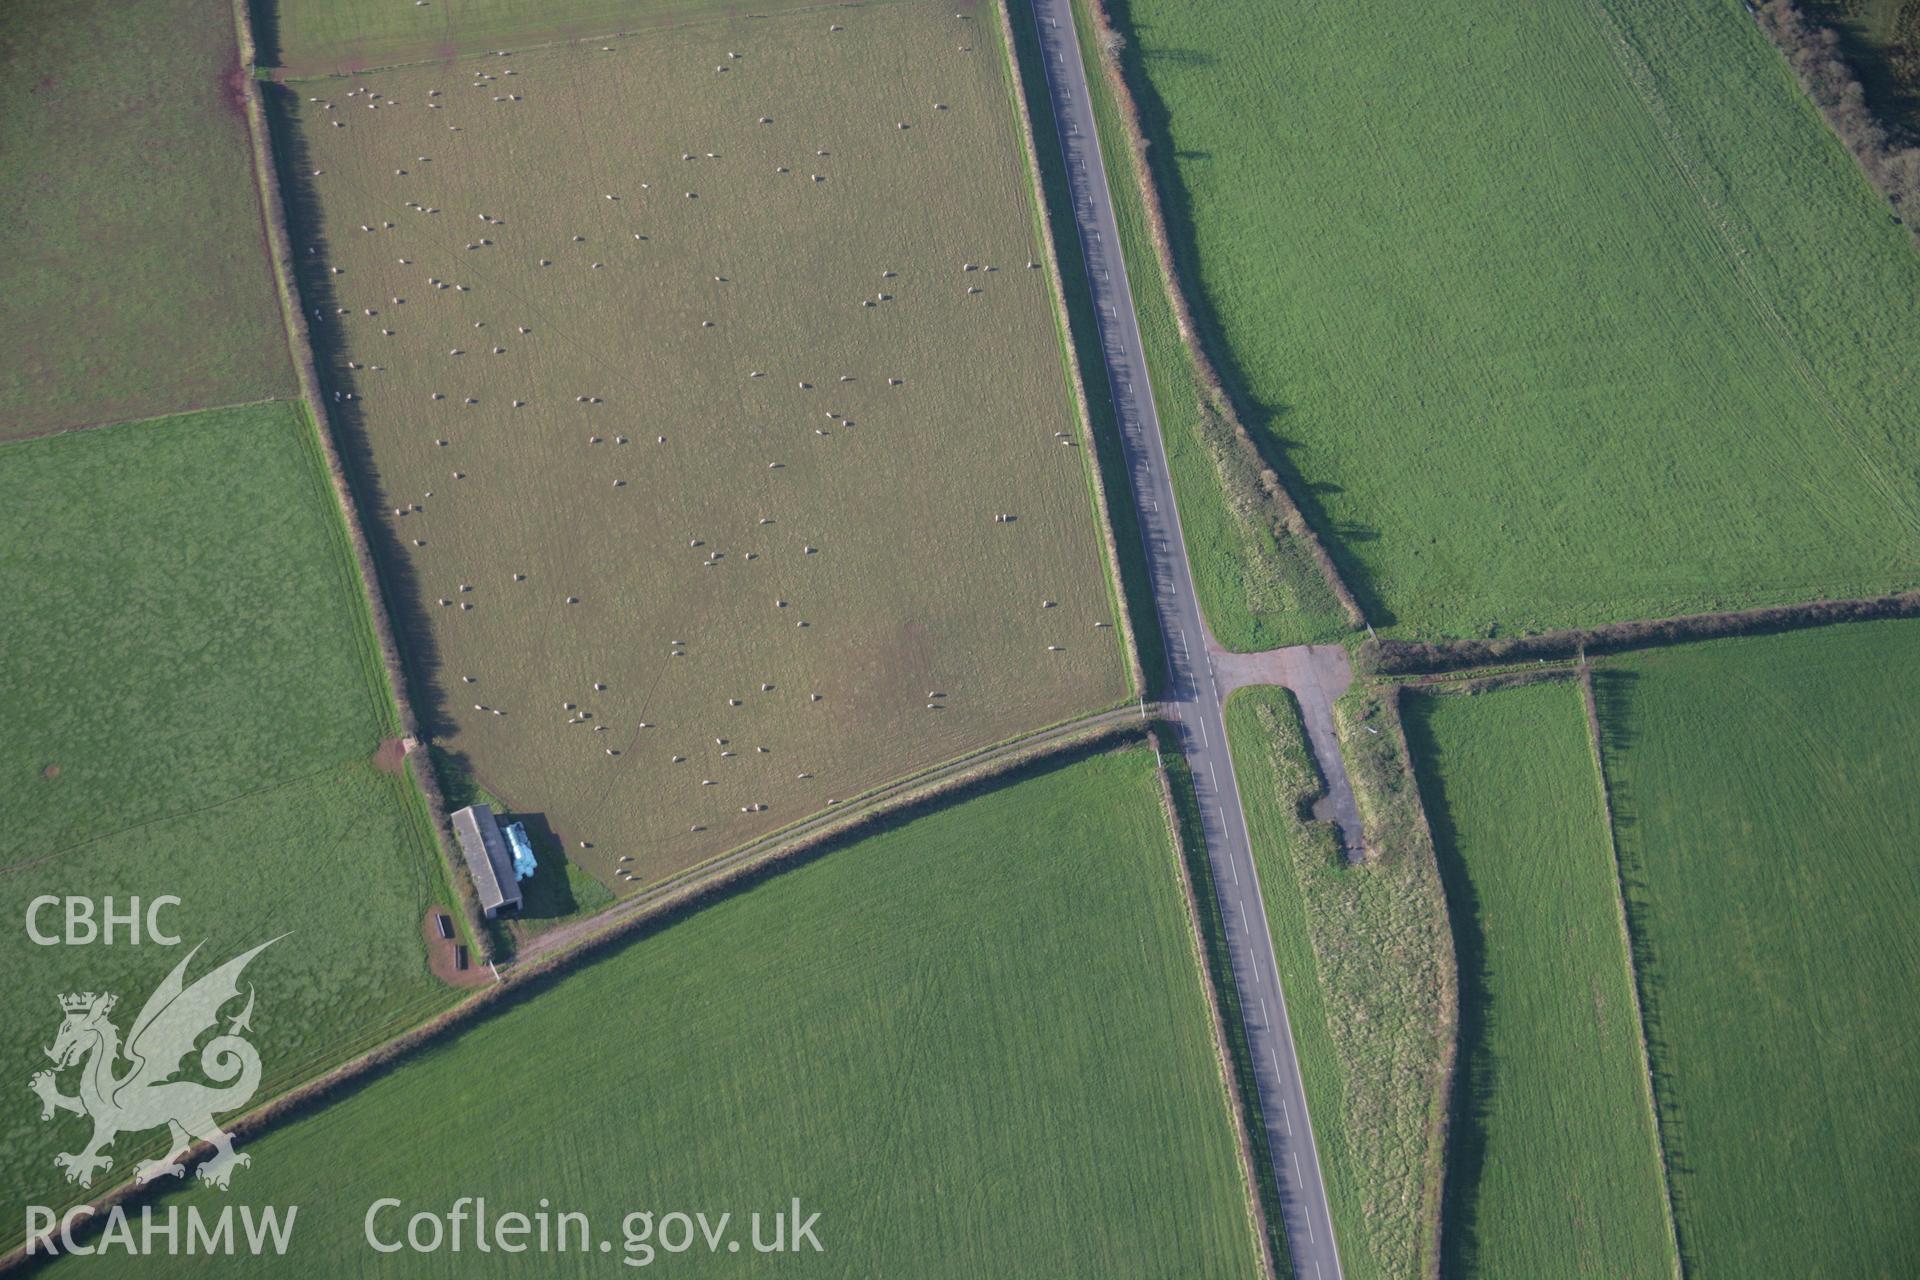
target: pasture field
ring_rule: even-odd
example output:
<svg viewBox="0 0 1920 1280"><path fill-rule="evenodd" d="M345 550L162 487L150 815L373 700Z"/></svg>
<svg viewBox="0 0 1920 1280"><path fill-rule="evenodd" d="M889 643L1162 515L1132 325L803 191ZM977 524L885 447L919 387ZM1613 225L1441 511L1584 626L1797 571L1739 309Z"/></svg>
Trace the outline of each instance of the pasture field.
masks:
<svg viewBox="0 0 1920 1280"><path fill-rule="evenodd" d="M1450 973L1443 959L1449 944L1437 875L1430 859L1402 856L1348 866L1331 824L1311 818L1311 804L1324 790L1290 691L1255 686L1230 697L1226 721L1255 859L1346 1273L1355 1280L1418 1275L1426 1253L1424 1211L1434 1190L1425 1184L1435 1161L1431 1133L1438 1106Z"/></svg>
<svg viewBox="0 0 1920 1280"><path fill-rule="evenodd" d="M0 942L6 1060L16 1066L23 1094L0 1111L0 1191L8 1203L58 1204L75 1194L50 1163L54 1152L78 1149L77 1119L43 1125L23 1083L59 1023L58 993L83 990L118 992L122 1028L180 955L160 947L37 947L23 931L28 902L42 894L183 899L165 920L187 945L205 942L195 974L275 934L288 933L249 968L260 994L253 1024L266 1070L261 1098L347 1057L446 1003L449 992L428 974L418 932L426 908L449 893L424 805L410 781L378 767L375 750L396 725L339 514L304 409L281 403L192 414L0 445L0 589L11 602L0 631L0 912L10 923ZM144 1151L130 1134L113 1151L122 1175ZM39 922L58 934L57 911ZM17 1217L0 1236L17 1240Z"/></svg>
<svg viewBox="0 0 1920 1280"><path fill-rule="evenodd" d="M1715 642L1609 659L1596 673L1607 777L1611 789L1682 1242L1691 1273L1701 1276L1900 1275L1920 1271L1920 1240L1913 1214L1913 1172L1920 1147L1920 1058L1912 994L1920 980L1920 947L1913 930L1920 898L1920 623L1895 620Z"/></svg>
<svg viewBox="0 0 1920 1280"><path fill-rule="evenodd" d="M1338 641L1350 631L1335 600L1305 548L1273 527L1271 512L1256 500L1259 480L1232 440L1230 424L1205 401L1153 253L1144 202L1133 175L1124 126L1101 66L1089 60L1088 80L1138 319L1195 587L1208 627L1223 646L1248 653L1289 644ZM1044 170L1053 163L1055 130L1027 0L1013 0L1008 9L1020 45ZM1050 198L1070 299L1084 289L1084 266L1062 177ZM1096 333L1083 346L1081 358L1097 402L1107 399L1106 377ZM1083 53L1099 47L1082 4L1074 5ZM1144 667L1156 674L1162 665L1142 638ZM1116 537L1138 541L1137 529L1116 522ZM1124 469L1116 473L1118 492L1127 492ZM1093 324L1089 300L1085 328Z"/></svg>
<svg viewBox="0 0 1920 1280"><path fill-rule="evenodd" d="M1258 1266L1207 1011L1150 750L1133 748L1039 771L844 846L681 919L565 977L308 1117L250 1143L244 1195L250 1202L302 1205L290 1263L313 1275L524 1275L529 1259L477 1253L376 1256L361 1237L366 1206L382 1195L441 1212L462 1194L531 1211L539 1198L589 1214L596 1234L618 1239L622 1215L638 1209L730 1212L742 1237L748 1212L804 1201L824 1249L768 1260L768 1269L799 1275L1253 1277ZM740 1259L699 1250L663 1259L676 1274L741 1275ZM574 1253L541 1258L542 1275L608 1275L607 1257ZM213 1258L208 1275L243 1274L244 1263Z"/></svg>
<svg viewBox="0 0 1920 1280"><path fill-rule="evenodd" d="M1441 1261L1446 1275L1672 1276L1676 1268L1611 851L1578 684L1561 681L1474 695L1413 695L1404 701L1406 727L1433 833L1461 977L1460 1036L1449 1127Z"/></svg>
<svg viewBox="0 0 1920 1280"><path fill-rule="evenodd" d="M916 769L1123 700L1129 691L1111 584L1067 380L1038 234L998 27L920 5L843 12L835 32L815 14L703 25L298 86L282 141L316 331L338 416L420 689L415 703L439 744L467 758L476 782L522 811L542 813L576 860L619 891L648 882Z"/></svg>
<svg viewBox="0 0 1920 1280"><path fill-rule="evenodd" d="M155 0L131 6L104 0L22 0L9 5L0 39L0 154L6 157L6 180L0 192L0 329L8 343L0 368L0 441L62 429L290 394L294 387L283 323L271 276L243 109L234 18L230 0Z"/></svg>
<svg viewBox="0 0 1920 1280"><path fill-rule="evenodd" d="M1654 0L1582 0L1520 8L1477 0L1415 14L1382 2L1187 6L1170 0L1124 0L1113 5L1129 43L1121 59L1142 101L1181 264L1197 283L1200 326L1256 431L1274 448L1372 620L1401 636L1472 635L1898 589L1920 582L1920 433L1911 410L1920 257L1736 0L1677 6Z"/></svg>
<svg viewBox="0 0 1920 1280"><path fill-rule="evenodd" d="M715 17L759 17L799 9L814 9L822 27L844 19L847 0L757 0L749 7L727 0L586 0L430 0L425 4L392 3L388 0L252 0L257 42L264 63L280 65L287 75L355 74L371 67L446 59L574 38L650 31ZM971 12L978 0L962 0L958 7Z"/></svg>

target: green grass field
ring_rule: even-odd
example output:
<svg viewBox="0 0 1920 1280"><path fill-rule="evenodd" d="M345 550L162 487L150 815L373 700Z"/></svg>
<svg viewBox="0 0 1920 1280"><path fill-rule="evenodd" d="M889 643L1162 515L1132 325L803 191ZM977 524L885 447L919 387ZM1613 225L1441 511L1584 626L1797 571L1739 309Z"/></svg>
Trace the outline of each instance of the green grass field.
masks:
<svg viewBox="0 0 1920 1280"><path fill-rule="evenodd" d="M1613 863L1578 685L1557 681L1475 696L1412 696L1405 701L1406 723L1438 856L1461 974L1461 1028L1449 1130L1442 1259L1446 1275L1673 1276L1675 1264Z"/></svg>
<svg viewBox="0 0 1920 1280"><path fill-rule="evenodd" d="M887 829L689 916L573 974L310 1117L250 1144L254 1165L235 1176L236 1199L301 1206L291 1264L313 1275L522 1275L532 1259L475 1254L376 1257L361 1238L366 1205L382 1195L441 1210L462 1194L532 1210L539 1198L591 1215L596 1233L617 1237L621 1216L633 1210L732 1212L743 1236L746 1214L800 1199L819 1214L821 1252L764 1261L764 1270L800 1275L1253 1277L1258 1268L1194 952L1150 751L1132 749L1053 768ZM663 1260L676 1273L741 1275L740 1260L702 1250ZM608 1258L575 1254L539 1259L541 1275L607 1274ZM243 1262L205 1262L208 1275L246 1272Z"/></svg>
<svg viewBox="0 0 1920 1280"><path fill-rule="evenodd" d="M295 237L325 318L315 331L336 386L360 396L339 410L368 491L364 506L423 684L416 700L438 743L466 757L477 782L521 810L543 813L576 859L619 890L655 879L913 770L1123 700L1130 692L1084 449L1079 447L1047 273L1035 268L1037 229L997 25L911 5L842 13L836 34L815 14L681 27L604 47L597 42L299 86L284 150L304 217Z"/></svg>
<svg viewBox="0 0 1920 1280"><path fill-rule="evenodd" d="M23 1083L58 1026L60 992L109 989L122 997L121 1031L179 955L153 946L40 947L25 936L26 904L41 894L183 899L166 920L188 945L206 940L195 973L275 934L292 931L249 969L260 990L254 1024L266 1069L262 1096L342 1059L448 1000L426 969L419 930L427 906L448 893L432 829L412 783L375 767L375 748L395 731L395 715L317 445L298 405L275 404L194 414L0 445L0 590L14 603L0 626L0 912L11 922L2 942L6 1059L16 1065L23 1094L0 1111L0 1188L10 1203L59 1203L73 1194L50 1161L85 1138L72 1116L43 1125ZM130 1134L114 1149L123 1175L144 1143ZM0 1229L0 1239L17 1239L18 1218ZM57 933L57 911L39 922Z"/></svg>
<svg viewBox="0 0 1920 1280"><path fill-rule="evenodd" d="M569 858L558 837L542 823L541 815L521 813L474 781L465 758L432 746L429 754L442 790L442 799L448 813L478 802L488 804L501 824L519 821L529 837L539 869L532 878L522 883L523 903L519 912L498 918L490 927L495 959L512 955L521 940L571 918L592 913L614 901L611 890Z"/></svg>
<svg viewBox="0 0 1920 1280"><path fill-rule="evenodd" d="M1427 1185L1435 1154L1430 1136L1438 1109L1446 1011L1451 1001L1447 925L1431 857L1400 856L1348 867L1331 824L1312 820L1310 806L1325 788L1306 743L1297 702L1285 689L1257 687L1237 691L1227 705L1227 725L1250 836L1346 1275L1356 1280L1418 1275L1427 1252L1424 1207L1437 1189Z"/></svg>
<svg viewBox="0 0 1920 1280"><path fill-rule="evenodd" d="M9 6L0 44L0 155L6 156L7 187L0 199L0 332L7 335L7 357L0 361L0 441L55 430L290 394L294 379L272 281L239 89L236 35L230 0L157 0L128 7L103 0L27 0Z"/></svg>
<svg viewBox="0 0 1920 1280"><path fill-rule="evenodd" d="M1777 636L1724 641L1611 659L1596 674L1606 760L1626 877L1682 1240L1691 1275L1707 1276L1904 1275L1920 1271L1920 1238L1913 1212L1913 1171L1920 1156L1920 1041L1914 1036L1913 994L1920 972L1913 924L1920 905L1920 624L1904 621L1841 626Z"/></svg>
<svg viewBox="0 0 1920 1280"><path fill-rule="evenodd" d="M1200 285L1202 327L1257 430L1278 450L1367 610L1399 635L1477 634L1901 588L1920 580L1920 507L1910 345L1920 258L1737 1L1583 0L1521 9L1478 1L1416 13L1378 3L1180 5L1172 0L1129 0L1115 6L1130 43L1123 60L1145 105L1179 256Z"/></svg>
<svg viewBox="0 0 1920 1280"><path fill-rule="evenodd" d="M1088 62L1088 79L1143 342L1197 594L1210 630L1229 650L1256 651L1288 644L1336 641L1349 631L1330 591L1303 546L1275 531L1269 510L1255 500L1259 479L1234 445L1229 424L1205 403L1154 257L1143 206L1114 99L1097 59ZM1085 290L1083 261L1063 188L1051 203L1070 295ZM1043 154L1055 127L1041 70L1036 61L1025 70ZM1081 359L1100 401L1106 400L1106 375L1088 303ZM1009 13L1017 35L1031 46L1033 14L1025 0L1013 0ZM1074 5L1083 52L1098 48L1083 4ZM1164 663L1143 642L1143 664L1152 677ZM1129 495L1124 468L1115 471L1115 494ZM1137 540L1137 529L1116 522L1116 535Z"/></svg>

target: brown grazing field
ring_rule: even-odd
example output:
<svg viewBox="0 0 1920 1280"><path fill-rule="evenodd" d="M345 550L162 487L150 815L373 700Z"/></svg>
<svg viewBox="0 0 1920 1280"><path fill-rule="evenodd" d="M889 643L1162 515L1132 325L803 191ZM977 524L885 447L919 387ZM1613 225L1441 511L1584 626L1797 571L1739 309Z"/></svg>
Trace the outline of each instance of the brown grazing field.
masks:
<svg viewBox="0 0 1920 1280"><path fill-rule="evenodd" d="M1016 734L1119 702L1130 688L1046 271L998 26L920 5L730 21L293 86L282 138L316 338L416 670L423 716L487 789L523 811L543 811L574 857L617 888L649 882L889 780Z"/></svg>

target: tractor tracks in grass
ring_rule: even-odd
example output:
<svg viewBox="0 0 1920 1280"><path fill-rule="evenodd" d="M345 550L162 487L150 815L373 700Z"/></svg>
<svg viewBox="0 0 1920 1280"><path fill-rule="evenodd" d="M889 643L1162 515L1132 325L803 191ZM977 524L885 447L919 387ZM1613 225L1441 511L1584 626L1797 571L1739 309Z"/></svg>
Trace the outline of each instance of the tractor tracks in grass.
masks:
<svg viewBox="0 0 1920 1280"><path fill-rule="evenodd" d="M1832 392L1807 357L1790 326L1751 271L1741 240L1749 238L1736 224L1736 214L1723 199L1713 194L1682 130L1674 118L1651 67L1602 0L1587 0L1584 11L1643 112L1668 161L1696 201L1699 213L1740 296L1783 363L1806 394L1809 402L1853 455L1867 484L1887 502L1890 511L1911 530L1920 530L1920 513L1865 445L1846 411L1835 402ZM1845 501L1845 495L1832 495L1834 501Z"/></svg>

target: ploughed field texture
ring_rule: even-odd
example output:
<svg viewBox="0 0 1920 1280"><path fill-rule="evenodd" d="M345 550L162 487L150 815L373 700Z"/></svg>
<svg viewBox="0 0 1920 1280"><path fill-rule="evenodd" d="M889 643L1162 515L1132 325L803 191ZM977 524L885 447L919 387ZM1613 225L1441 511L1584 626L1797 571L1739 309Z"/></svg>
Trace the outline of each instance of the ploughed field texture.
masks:
<svg viewBox="0 0 1920 1280"><path fill-rule="evenodd" d="M0 441L56 430L292 393L293 374L270 270L245 118L232 5L226 0L156 0L131 6L102 0L23 0L8 6L0 36L0 154L6 157L0 189L0 331L7 339L0 365Z"/></svg>
<svg viewBox="0 0 1920 1280"><path fill-rule="evenodd" d="M261 1099L361 1050L446 1001L424 965L421 916L447 893L430 825L411 782L375 767L374 753L395 717L317 445L298 405L270 403L0 445L0 585L14 603L0 624L0 910L11 923L0 942L4 1052L18 1065L20 1095L0 1111L0 1190L9 1202L54 1205L104 1191L157 1151L165 1130L123 1134L109 1150L116 1164L88 1190L66 1184L51 1157L82 1149L90 1125L68 1113L44 1124L25 1084L61 1024L60 994L104 990L120 997L114 1019L124 1035L148 996L192 945L202 944L189 978L283 933L246 971L258 994L252 1025L264 1066ZM182 900L159 917L181 946L131 945L123 924L110 946L36 946L25 931L29 903L42 895L113 899L117 912L166 894ZM62 907L37 914L42 934L63 934ZM0 1238L18 1240L17 1217Z"/></svg>
<svg viewBox="0 0 1920 1280"><path fill-rule="evenodd" d="M349 443L399 623L427 681L421 713L485 788L519 810L543 813L576 860L620 889L661 877L895 777L1124 698L1126 671L1046 273L1038 267L1037 229L997 25L918 5L818 14L718 23L295 86L284 151L301 215L296 237L337 422Z"/></svg>
<svg viewBox="0 0 1920 1280"><path fill-rule="evenodd" d="M1666 1276L1675 1266L1615 875L1579 686L1560 681L1477 695L1412 696L1402 703L1445 890L1461 979L1460 1031L1449 1115L1441 1264L1448 1275Z"/></svg>
<svg viewBox="0 0 1920 1280"><path fill-rule="evenodd" d="M1419 11L1371 3L1188 5L1138 0L1124 6L1128 70L1143 98L1180 255L1195 280L1205 334L1287 472L1375 623L1405 636L1468 635L1900 589L1920 580L1920 416L1913 411L1920 257L1737 1L1565 0L1537 7L1474 2Z"/></svg>
<svg viewBox="0 0 1920 1280"><path fill-rule="evenodd" d="M1900 620L1717 642L1609 660L1597 674L1606 764L1625 872L1681 1239L1690 1273L1702 1276L1901 1275L1920 1270L1920 1236L1914 1229L1912 1172L1920 1155L1920 1053L1912 994L1920 977L1920 948L1913 931L1920 891L1920 624Z"/></svg>
<svg viewBox="0 0 1920 1280"><path fill-rule="evenodd" d="M619 1270L621 1217L633 1210L731 1212L741 1253L658 1255L675 1272L732 1276L760 1268L802 1275L1251 1277L1258 1270L1226 1105L1151 752L1133 749L1047 770L895 826L681 919L466 1030L312 1116L248 1144L255 1163L235 1175L235 1194L254 1204L301 1205L289 1263L316 1275L585 1276ZM376 1254L362 1236L367 1207L382 1196L406 1202L375 1220L382 1239L404 1233L407 1215L483 1195L493 1213L551 1207L584 1212L616 1251L522 1256L460 1252ZM824 1249L761 1259L746 1245L749 1213L784 1209L800 1196ZM212 1275L249 1273L244 1259L197 1262Z"/></svg>

